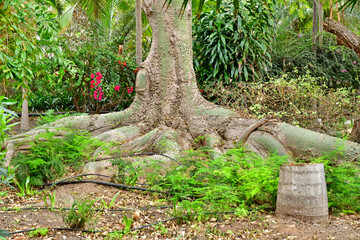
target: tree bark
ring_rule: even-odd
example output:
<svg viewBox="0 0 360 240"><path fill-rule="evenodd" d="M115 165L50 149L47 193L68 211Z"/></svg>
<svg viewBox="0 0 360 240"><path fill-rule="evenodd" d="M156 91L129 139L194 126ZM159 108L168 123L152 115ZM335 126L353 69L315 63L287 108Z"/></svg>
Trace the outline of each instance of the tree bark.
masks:
<svg viewBox="0 0 360 240"><path fill-rule="evenodd" d="M141 15L141 11L142 7L141 0L136 0L136 40L136 64L139 65L142 61L142 26Z"/></svg>
<svg viewBox="0 0 360 240"><path fill-rule="evenodd" d="M30 123L28 107L27 93L27 89L26 88L22 88L22 100L23 98L22 107L21 119L20 126L20 130L29 130L30 128Z"/></svg>
<svg viewBox="0 0 360 240"><path fill-rule="evenodd" d="M336 35L337 37L337 44L342 45L354 50L358 57L360 57L360 37L354 33L352 32L340 22L336 22L328 18L324 21L323 27L324 25L324 30L331 33Z"/></svg>
<svg viewBox="0 0 360 240"><path fill-rule="evenodd" d="M323 3L319 2L319 30L320 34L319 39L319 45L321 46L323 42L323 38L322 34L323 30L323 23L324 21L323 16L324 18L323 13L324 15L323 8Z"/></svg>
<svg viewBox="0 0 360 240"><path fill-rule="evenodd" d="M317 34L318 32L318 0L313 0L313 18L312 35L312 40L313 44L312 46L312 50L316 53Z"/></svg>
<svg viewBox="0 0 360 240"><path fill-rule="evenodd" d="M355 141L356 142L360 143L360 118L358 119L354 119L354 124L352 130L350 134L351 140Z"/></svg>

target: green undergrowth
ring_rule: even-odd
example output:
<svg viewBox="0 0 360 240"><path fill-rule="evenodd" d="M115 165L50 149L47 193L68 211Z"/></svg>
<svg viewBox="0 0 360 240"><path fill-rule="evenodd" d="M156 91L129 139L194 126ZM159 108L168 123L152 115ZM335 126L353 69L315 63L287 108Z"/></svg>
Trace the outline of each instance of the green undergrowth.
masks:
<svg viewBox="0 0 360 240"><path fill-rule="evenodd" d="M67 165L73 164L74 166L78 166L85 160L90 160L92 157L92 153L98 148L106 149L110 145L91 137L89 133L69 130L69 133L63 138L57 138L57 133L53 132L44 133L37 136L36 140L30 143L31 147L26 154L22 153L17 154L12 161L13 166L18 166L16 172L16 178L19 185L24 186L28 175L30 177L30 185L37 186L43 185L44 183L62 176L65 172Z"/></svg>
<svg viewBox="0 0 360 240"><path fill-rule="evenodd" d="M264 159L251 152L244 149L234 149L229 151L220 158L214 160L210 158L209 150L205 148L204 149L187 151L186 155L179 160L182 164L175 168L167 171L164 175L164 168L158 164L153 168L153 172L146 171L145 176L152 188L167 193L166 199L172 201L185 211L180 211L175 209L173 215L179 215L191 213L204 213L218 211L227 211L236 209L235 213L239 215L247 215L250 210L273 210L275 207L279 169L282 164L287 163L287 158L283 156L278 156L274 155ZM135 168L137 173L141 172L138 166L131 167L131 165L121 164L127 168L126 174L120 173L122 180L125 175L134 179Z"/></svg>
<svg viewBox="0 0 360 240"><path fill-rule="evenodd" d="M313 159L298 161L302 162L323 163L324 165L327 188L328 200L330 213L331 212L336 215L340 213L351 214L360 213L360 163L353 161L345 162L340 159L338 154L342 152L341 147L333 151L325 154L321 157Z"/></svg>
<svg viewBox="0 0 360 240"><path fill-rule="evenodd" d="M55 111L53 110L49 110L44 114L46 115L42 116L37 120L37 124L40 125L48 124L56 121L63 118L73 116L88 115L85 113L73 113L59 114L55 114Z"/></svg>
<svg viewBox="0 0 360 240"><path fill-rule="evenodd" d="M277 192L280 166L288 162L286 156L272 155L264 159L245 149L236 149L230 150L221 157L214 160L210 158L208 149L188 150L183 158L177 160L183 164L167 171L158 161L151 164L152 173L144 169L150 166L129 163L123 160L119 160L114 163L119 165L119 173L118 180L123 183L133 185L144 176L152 188L166 193L163 197L165 201L172 201L177 206L171 214L175 216L180 216L186 214L199 214L206 217L205 213L212 212L235 211L236 216L244 216L261 211L274 211L276 207ZM341 162L338 158L341 148L317 158L304 160L298 162L324 162L330 212L334 214L342 213L349 214L360 212L360 171L359 164L354 162Z"/></svg>

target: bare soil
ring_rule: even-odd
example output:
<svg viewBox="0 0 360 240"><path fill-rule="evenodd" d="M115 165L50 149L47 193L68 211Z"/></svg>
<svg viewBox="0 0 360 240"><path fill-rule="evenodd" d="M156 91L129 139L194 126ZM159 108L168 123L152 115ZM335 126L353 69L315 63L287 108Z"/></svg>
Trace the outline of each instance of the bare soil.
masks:
<svg viewBox="0 0 360 240"><path fill-rule="evenodd" d="M78 231L50 230L46 236L35 237L32 239L104 239L109 238L108 231L120 231L124 229L123 220L123 213L134 220L132 229L173 217L173 208L160 209L151 207L172 204L158 201L158 195L137 191L120 190L115 188L88 183L59 186L32 196L19 197L16 191L6 187L1 191L8 191L8 195L2 198L1 208L0 229L6 229L12 232L28 229L37 228L70 227L64 222L64 217L68 210L27 210L5 211L5 208L45 207L43 196L56 191L56 202L55 207L70 207L75 199L97 199L93 208L104 208L103 201L109 205L115 194L120 191L111 209L131 209L135 211L113 211L109 210L98 212L85 228L91 230L100 230L105 232L99 233L85 233ZM360 239L360 215L345 215L335 216L331 215L327 221L318 223L276 218L272 212L264 212L251 215L245 218L239 218L231 214L226 215L210 216L204 220L180 221L174 220L148 227L141 230L133 231L126 235L123 239L355 239ZM10 239L27 239L31 238L25 233L13 234ZM68 175L76 175L74 171ZM145 207L150 207L149 209L140 209ZM95 177L90 177L93 181ZM106 179L96 179L102 181ZM50 204L49 197L47 201Z"/></svg>

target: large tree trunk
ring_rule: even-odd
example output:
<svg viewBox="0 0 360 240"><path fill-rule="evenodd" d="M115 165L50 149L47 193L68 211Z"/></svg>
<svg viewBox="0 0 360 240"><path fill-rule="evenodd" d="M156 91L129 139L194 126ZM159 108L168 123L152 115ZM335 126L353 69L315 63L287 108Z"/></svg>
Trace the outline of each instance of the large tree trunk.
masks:
<svg viewBox="0 0 360 240"><path fill-rule="evenodd" d="M126 142L122 148L134 151L153 151L167 154L175 158L179 156L181 151L192 147L195 139L199 137L204 137L201 143L213 149L212 156L215 157L226 150L235 146L244 146L263 156L275 152L281 155L300 156L316 156L323 152L330 151L342 145L345 152L344 159L360 159L360 145L282 123L275 122L271 120L252 120L240 119L239 115L232 111L215 105L205 100L199 92L192 63L193 63L191 18L191 0L187 6L183 16L178 16L182 0L173 0L169 7L163 7L164 0L143 0L143 8L153 31L152 45L148 57L140 66L136 79L136 92L135 99L129 108L121 112L100 115L80 116L61 119L54 123L33 130L25 134L16 136L5 143L2 147L7 147L9 151L6 157L8 161L16 151L18 144L29 142L39 133L47 131L56 131L57 127L68 127L82 129L92 132L96 138L106 141L113 141ZM65 134L59 131L59 135Z"/></svg>

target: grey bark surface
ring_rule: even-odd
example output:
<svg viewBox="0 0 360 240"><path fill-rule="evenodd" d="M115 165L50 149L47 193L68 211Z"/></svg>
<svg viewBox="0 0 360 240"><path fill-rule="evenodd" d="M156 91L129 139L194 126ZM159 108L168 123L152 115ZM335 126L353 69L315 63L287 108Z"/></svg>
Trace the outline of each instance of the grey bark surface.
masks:
<svg viewBox="0 0 360 240"><path fill-rule="evenodd" d="M21 110L22 109L20 125L20 130L29 130L30 128L29 110L29 106L27 98L27 92L26 88L23 88L22 91L22 97L23 99L22 106Z"/></svg>
<svg viewBox="0 0 360 240"><path fill-rule="evenodd" d="M325 177L324 166L321 162L316 164L305 164L285 165L281 166L280 171L277 196L276 211L276 217L286 218L287 217L296 218L301 220L322 221L328 219L328 202Z"/></svg>
<svg viewBox="0 0 360 240"><path fill-rule="evenodd" d="M354 50L358 57L360 57L360 37L354 33L352 32L345 26L340 22L337 22L327 18L324 23L323 26L324 26L324 30L333 34L337 36L337 43L344 46Z"/></svg>
<svg viewBox="0 0 360 240"><path fill-rule="evenodd" d="M136 6L135 4L136 12L136 64L139 65L142 61L142 28L141 11L142 7L141 2L141 0L136 0Z"/></svg>

